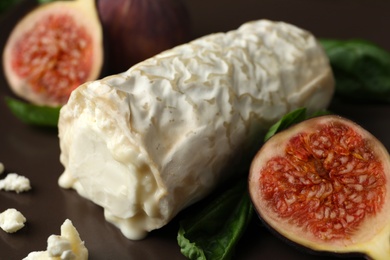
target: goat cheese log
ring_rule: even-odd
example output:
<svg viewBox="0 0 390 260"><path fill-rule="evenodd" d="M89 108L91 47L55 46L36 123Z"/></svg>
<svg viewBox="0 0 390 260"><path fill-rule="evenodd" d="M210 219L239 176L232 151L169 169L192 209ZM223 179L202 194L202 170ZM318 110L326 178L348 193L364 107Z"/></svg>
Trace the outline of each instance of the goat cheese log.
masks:
<svg viewBox="0 0 390 260"><path fill-rule="evenodd" d="M330 102L334 89L334 81L327 57L316 39L308 32L287 23L259 20L243 24L239 29L224 33L215 33L163 52L132 67L126 72L83 84L73 92L67 104L60 110L59 133L61 153L60 159L65 169L59 180L60 187L75 189L82 196L103 207L106 220L117 226L128 239L143 239L149 231L163 227L182 209L203 198L223 179L234 172L233 163L237 163L247 151L258 148L259 142L266 130L286 113L300 107L313 111L326 108Z"/></svg>

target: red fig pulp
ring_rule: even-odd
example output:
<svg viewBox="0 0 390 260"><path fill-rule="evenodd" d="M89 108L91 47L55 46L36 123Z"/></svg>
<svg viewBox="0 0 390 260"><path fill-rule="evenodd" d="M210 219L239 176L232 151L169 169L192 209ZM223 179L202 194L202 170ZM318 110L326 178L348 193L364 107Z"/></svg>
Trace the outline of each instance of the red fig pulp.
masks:
<svg viewBox="0 0 390 260"><path fill-rule="evenodd" d="M249 191L254 205L260 217L273 229L288 239L313 250L346 253L356 252L365 254L375 259L390 259L390 164L388 152L378 140L363 128L347 119L336 116L323 116L305 121L273 136L260 150L252 162L249 179Z"/></svg>
<svg viewBox="0 0 390 260"><path fill-rule="evenodd" d="M191 37L190 20L186 7L182 1L178 0L98 0L98 8L108 49L108 58L110 73L119 73L128 69L134 64L151 57L163 51L188 41Z"/></svg>
<svg viewBox="0 0 390 260"><path fill-rule="evenodd" d="M103 58L102 31L95 5L94 0L77 0L75 1L57 1L39 6L22 19L13 30L5 46L3 60L5 75L12 90L19 96L35 104L55 106L65 104L71 92L82 83L98 78L102 66Z"/></svg>

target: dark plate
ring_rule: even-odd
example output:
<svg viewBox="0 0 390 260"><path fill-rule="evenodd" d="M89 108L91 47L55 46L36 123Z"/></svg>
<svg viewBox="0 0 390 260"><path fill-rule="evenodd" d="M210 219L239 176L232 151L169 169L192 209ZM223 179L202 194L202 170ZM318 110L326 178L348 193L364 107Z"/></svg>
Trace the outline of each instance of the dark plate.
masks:
<svg viewBox="0 0 390 260"><path fill-rule="evenodd" d="M78 196L75 192L58 188L57 180L63 169L59 161L59 145L56 131L40 129L23 124L11 115L4 102L4 96L12 95L8 87L1 68L0 75L0 161L6 165L6 172L15 172L28 177L31 181L33 190L22 194L7 192L0 192L0 212L11 207L19 210L28 218L26 227L14 234L8 234L0 230L0 259L19 260L32 251L46 249L46 240L50 234L59 234L60 226L66 218L71 219L78 230L90 253L90 259L184 259L176 242L176 235L178 227L178 217L162 229L153 232L143 241L131 241L124 238L119 230L104 220L102 208ZM343 39L350 38L362 38L376 42L390 51L390 35L388 29L390 22L390 1L378 0L253 0L185 0L188 5L193 23L195 36L201 36L209 33L234 29L246 21L263 18L285 21L309 30L317 36ZM333 259L327 255L319 257L291 246L273 235L262 226L258 220L254 219L237 249L236 259ZM359 105L338 102L334 102L331 107L333 111L356 121L373 133L384 143L386 147L390 148L389 122L390 106L381 104ZM0 50L2 50L7 37L13 25L35 3L30 0L0 19Z"/></svg>

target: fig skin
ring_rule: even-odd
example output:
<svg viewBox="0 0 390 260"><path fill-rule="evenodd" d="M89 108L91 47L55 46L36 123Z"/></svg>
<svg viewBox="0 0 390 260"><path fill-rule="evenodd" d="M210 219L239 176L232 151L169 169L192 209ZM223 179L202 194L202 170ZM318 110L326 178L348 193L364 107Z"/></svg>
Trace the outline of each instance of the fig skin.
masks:
<svg viewBox="0 0 390 260"><path fill-rule="evenodd" d="M135 64L153 56L163 51L174 47L180 44L188 42L192 36L190 19L188 11L182 0L98 0L97 3L100 18L103 28L104 39L107 44L108 74L114 74L122 72L128 69Z"/></svg>
<svg viewBox="0 0 390 260"><path fill-rule="evenodd" d="M355 123L343 117L332 115L328 115L310 119L289 128L271 137L258 152L252 162L248 180L248 186L251 199L255 209L262 221L273 231L297 245L308 248L310 252L316 251L348 255L355 253L365 255L373 259L390 259L390 164L388 152L381 142L370 133ZM269 163L277 160L274 158L287 158L286 147L292 143L292 157L300 157L303 153L293 140L299 135L306 136L312 133L318 133L327 126L331 129L340 125L345 126L361 137L365 148L372 157L361 157L357 154L349 154L356 157L356 162L360 159L370 161L370 165L379 164L379 173L376 177L378 196L373 198L370 203L374 202L374 213L365 210L362 220L357 222L353 229L348 230L349 224L344 221L346 233L334 238L317 236L311 223L317 220L312 217L318 208L308 206L318 193L309 198L305 192L305 187L314 187L313 192L320 191L311 184L299 185L292 179L285 181L278 179L279 186L274 185L274 190L266 185L266 175L271 176L271 181L274 176L287 176L285 172L279 170L275 163L270 169ZM318 167L317 176L320 183L331 183L333 188L328 198L346 195L342 192L336 193L335 175L342 174L340 170L330 177L330 171L326 172L323 159ZM322 215L319 228L332 228L332 232L337 233L338 225L330 225L331 217L343 210L336 207L333 200L328 214ZM303 210L298 206L293 209L294 201L290 200L290 204L283 204L289 197L274 197L271 202L267 194L278 195L280 190L285 190L284 196L293 191L295 194L306 196L303 200L299 197L299 205L304 205ZM356 206L369 208L368 195L364 196L364 192L368 192L371 186L364 182L364 175L356 176L357 185L361 184L361 193L357 192L364 200ZM286 210L275 211L275 205L286 205L294 213L287 216L281 216ZM296 164L290 160L294 168L299 167L311 169L309 164ZM329 151L337 151L338 143L333 143ZM319 139L310 139L312 145L316 140L323 146L324 142ZM303 171L297 171L303 178L307 178ZM325 205L327 200L323 199L320 205ZM369 170L367 174L374 174L374 170ZM346 198L345 205L350 202ZM347 187L348 183L342 183ZM309 145L305 147L313 147ZM282 175L278 175L281 171Z"/></svg>
<svg viewBox="0 0 390 260"><path fill-rule="evenodd" d="M4 48L3 57L4 74L11 89L17 96L33 104L52 106L60 106L66 103L72 90L85 82L99 78L103 65L103 38L101 25L94 0L76 0L72 1L56 1L39 5L25 15L16 25L11 32ZM39 30L40 26L44 26L44 30Z"/></svg>

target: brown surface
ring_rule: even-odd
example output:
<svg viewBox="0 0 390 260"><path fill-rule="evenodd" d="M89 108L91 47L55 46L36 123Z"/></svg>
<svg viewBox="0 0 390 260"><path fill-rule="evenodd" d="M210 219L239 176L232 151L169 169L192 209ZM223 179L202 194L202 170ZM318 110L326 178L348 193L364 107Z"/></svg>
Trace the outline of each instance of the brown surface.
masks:
<svg viewBox="0 0 390 260"><path fill-rule="evenodd" d="M125 239L119 231L104 220L102 209L80 197L73 191L60 189L57 184L57 180L63 169L58 160L59 154L58 140L56 131L48 131L24 125L11 115L5 105L3 97L11 94L1 69L0 77L0 161L6 165L6 172L16 172L31 179L33 190L23 194L0 192L0 211L13 207L21 211L27 218L27 226L15 234L7 234L0 230L0 259L15 260L23 259L30 251L42 250L46 249L46 239L51 234L59 234L60 226L66 218L71 219L85 241L90 253L90 259L185 259L180 253L176 241L177 219L162 229L151 233L149 237L141 241L132 241ZM190 10L195 37L214 32L234 29L246 21L263 18L274 20L281 20L295 24L310 31L319 37L344 38L362 38L374 41L390 51L390 38L388 30L390 2L385 0L271 0L185 0ZM320 258L298 250L272 235L260 225L258 221L254 220L237 249L236 259L329 259L324 256ZM380 139L390 149L389 121L390 105L370 105L362 106L334 103L332 107L333 111L346 116L360 123ZM15 13L0 20L0 51L7 36L15 21L32 3L20 7Z"/></svg>

